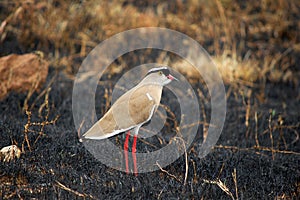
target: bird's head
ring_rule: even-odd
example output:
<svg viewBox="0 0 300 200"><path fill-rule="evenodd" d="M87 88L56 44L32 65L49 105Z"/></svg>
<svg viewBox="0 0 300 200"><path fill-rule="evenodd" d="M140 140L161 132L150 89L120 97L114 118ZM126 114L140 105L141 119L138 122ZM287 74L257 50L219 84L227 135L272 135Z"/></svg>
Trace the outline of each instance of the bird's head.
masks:
<svg viewBox="0 0 300 200"><path fill-rule="evenodd" d="M169 70L168 67L160 67L156 68L153 68L149 70L146 76L146 78L151 80L151 82L154 82L159 84L163 86L168 84L169 83L174 80L178 80L173 76L171 75Z"/></svg>

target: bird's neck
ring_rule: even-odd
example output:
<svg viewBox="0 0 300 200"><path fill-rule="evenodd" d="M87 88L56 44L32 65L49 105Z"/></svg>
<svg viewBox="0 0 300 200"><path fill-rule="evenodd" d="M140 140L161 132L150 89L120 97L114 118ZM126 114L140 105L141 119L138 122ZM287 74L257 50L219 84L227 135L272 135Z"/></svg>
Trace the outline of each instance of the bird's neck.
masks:
<svg viewBox="0 0 300 200"><path fill-rule="evenodd" d="M163 87L162 83L156 81L152 81L154 80L148 77L144 78L139 84L140 85L155 85Z"/></svg>
<svg viewBox="0 0 300 200"><path fill-rule="evenodd" d="M138 85L142 85L140 86L145 85L152 85L159 86L163 87L163 85L159 83L152 81L148 81L146 82L142 82Z"/></svg>

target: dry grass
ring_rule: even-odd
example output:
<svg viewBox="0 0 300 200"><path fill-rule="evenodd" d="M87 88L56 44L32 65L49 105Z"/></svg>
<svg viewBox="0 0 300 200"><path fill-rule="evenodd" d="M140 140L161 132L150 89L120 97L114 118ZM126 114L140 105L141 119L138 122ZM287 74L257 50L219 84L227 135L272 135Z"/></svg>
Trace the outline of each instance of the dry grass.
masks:
<svg viewBox="0 0 300 200"><path fill-rule="evenodd" d="M24 132L23 130L24 138L22 146L22 151L24 154L25 150L25 146L26 147L31 151L34 146L43 135L45 135L45 127L50 125L54 125L58 119L60 115L56 115L53 119L50 119L51 107L50 109L49 98L49 94L51 90L51 83L52 85L54 79L51 80L47 88L44 89L36 99L35 98L29 107L28 103L31 99L31 95L33 94L29 92L24 104L23 108L27 117L27 122L24 126ZM40 121L33 121L32 118L33 111L37 101L44 96L44 100L43 102L39 107L38 111L38 115L40 119ZM34 143L33 141L34 138Z"/></svg>
<svg viewBox="0 0 300 200"><path fill-rule="evenodd" d="M282 81L298 84L299 71L295 72L296 59L290 54L299 55L299 25L297 15L300 6L298 1L264 0L253 3L239 3L233 0L213 1L203 1L189 0L185 3L178 1L172 3L151 1L140 4L128 1L86 1L82 3L78 1L37 1L16 1L2 1L0 5L7 11L0 15L1 23L0 31L2 32L1 41L9 40L10 35L16 37L19 43L27 49L38 49L44 51L51 61L53 66L64 67L67 73L75 73L79 63L75 62L76 58L84 56L101 41L117 33L130 29L140 27L157 26L171 28L182 32L192 37L205 46L210 53L214 54L214 59L227 83L241 82L250 85L254 82L268 80L277 82Z"/></svg>
<svg viewBox="0 0 300 200"><path fill-rule="evenodd" d="M289 147L299 140L299 130L300 124L290 124L283 121L279 115L274 115L272 109L267 121L263 121L263 116L258 109L259 103L265 103L265 87L268 82L285 84L289 86L299 87L300 29L300 1L296 0L285 1L281 0L240 1L236 0L216 0L212 1L200 0L172 1L174 2L150 0L138 3L130 0L126 1L77 1L67 0L41 1L1 0L0 5L0 45L7 43L14 42L25 51L40 50L44 52L46 58L51 62L51 66L63 71L69 77L73 79L82 60L97 44L115 34L133 28L154 26L170 28L186 34L199 42L211 55L222 76L225 83L228 87L227 97L234 96L236 101L242 103L242 108L238 112L243 114L246 139L252 130L255 142L253 146L241 148L236 146L217 145L215 149L255 152L257 154L264 154L271 153L274 160L278 154L288 154L299 156L299 152L292 151ZM31 122L31 106L26 106L28 121L24 129L24 136L23 151L25 144L30 149L43 134L44 127L55 123L58 118L49 119L49 92L47 87L38 98L44 97L44 101L36 114L40 116L41 122ZM178 61L162 51L157 57L155 61L170 64L191 79L199 80L192 68L186 61ZM219 178L211 180L203 179L204 183L217 185L232 199L239 199L237 170L233 169L232 176L234 188L229 186ZM120 58L117 63L111 65L111 74L120 74L127 65L128 60ZM83 193L79 193L57 181L55 186L81 197L94 197ZM110 100L111 88L105 90L106 104L103 108L102 114L110 106ZM203 130L207 132L207 123L203 104L201 108L204 115ZM164 173L178 181L183 182L178 177L161 168ZM137 63L144 58L136 59L137 55L132 55L131 64ZM184 179L184 184L188 181L187 176L189 163L186 158L186 173ZM197 182L198 176L194 171L194 177L192 182ZM28 135L34 136L35 142L29 140ZM3 49L2 55L13 50ZM206 98L198 91L201 100ZM269 144L263 139L269 136ZM286 141L285 137L289 137L290 141ZM286 133L295 135L290 137ZM196 168L192 159L193 168ZM191 153L193 149L186 153Z"/></svg>

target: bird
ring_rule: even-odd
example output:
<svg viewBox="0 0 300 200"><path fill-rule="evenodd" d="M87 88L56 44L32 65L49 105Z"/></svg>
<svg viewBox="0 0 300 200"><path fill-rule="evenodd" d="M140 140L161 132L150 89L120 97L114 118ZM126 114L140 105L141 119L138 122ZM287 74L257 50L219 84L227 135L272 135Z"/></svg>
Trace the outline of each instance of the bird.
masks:
<svg viewBox="0 0 300 200"><path fill-rule="evenodd" d="M124 94L115 101L108 111L104 114L102 118L95 123L82 137L85 139L97 140L101 140L109 138L118 134L126 132L126 135L124 145L124 152L126 172L127 174L129 173L128 156L128 143L131 130L133 134L132 154L134 173L137 176L138 171L136 161L136 146L139 129L145 124L150 121L153 115L159 106L162 94L163 87L174 80L178 81L178 79L171 75L169 68L166 66L161 66L150 69L139 83Z"/></svg>

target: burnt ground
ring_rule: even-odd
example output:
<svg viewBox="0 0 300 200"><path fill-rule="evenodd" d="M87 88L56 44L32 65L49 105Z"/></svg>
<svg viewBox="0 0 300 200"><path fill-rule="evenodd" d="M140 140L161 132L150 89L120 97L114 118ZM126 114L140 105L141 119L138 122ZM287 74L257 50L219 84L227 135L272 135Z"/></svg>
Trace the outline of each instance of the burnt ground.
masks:
<svg viewBox="0 0 300 200"><path fill-rule="evenodd" d="M300 51L299 18L300 5L298 0L276 1L166 1L148 0L141 3L134 1L90 1L57 0L53 1L0 1L0 55L4 56L12 53L23 54L37 50L43 51L45 58L50 64L49 75L43 89L34 93L29 99L28 104L31 114L27 143L24 128L28 121L28 117L23 109L28 95L13 92L0 102L0 148L14 144L23 150L20 158L8 163L0 162L0 199L299 199L300 195L300 127L300 94L299 75ZM227 113L223 131L216 145L208 155L201 160L198 156L199 145L203 140L206 128L200 125L197 136L187 151L187 159L183 156L162 170L141 174L136 177L108 167L100 162L79 142L72 115L72 92L74 76L83 59L97 44L115 34L130 29L149 26L154 27L164 27L179 31L197 40L222 66L227 95ZM117 60L111 68L111 72L122 74L127 70L125 66L135 66L146 63L157 62L163 63L169 55L154 55L152 60L145 60L153 52L146 50L134 56L135 52ZM108 99L114 84L119 78L107 73L101 86L97 91L97 116L101 117L109 104ZM156 150L151 145L159 147L170 141L174 135L174 121L170 120L163 133L148 139L147 143L138 139L138 151ZM178 118L176 102L169 100L173 97L166 89L162 99L163 104L168 105ZM201 121L205 115L209 123L209 102L200 98L205 112L201 112ZM124 140L124 134L110 139L122 147ZM48 104L44 99L48 86L51 87ZM193 84L194 89L204 89L198 84ZM118 72L118 66L122 66L124 71ZM186 171L187 173L186 185L184 181ZM41 123L45 126L41 131Z"/></svg>
<svg viewBox="0 0 300 200"><path fill-rule="evenodd" d="M216 147L203 160L197 157L198 144L202 142L202 126L199 130L199 135L188 150L188 173L186 186L183 184L186 160L182 155L177 161L164 168L169 174L163 171L157 171L138 175L137 177L110 168L101 163L92 156L78 140L72 116L72 92L73 82L61 73L51 68L48 80L54 79L49 96L49 105L50 109L49 120L54 119L57 114L59 118L55 124L46 126L43 135L39 138L37 133L29 133L29 140L32 148L30 152L24 140L24 126L27 122L27 118L22 109L27 94L11 93L6 99L0 102L0 117L1 147L14 143L21 147L24 142L25 150L21 158L9 163L0 162L0 199L28 199L32 198L45 199L175 199L229 199L233 198L248 199L295 199L300 197L300 173L299 169L300 157L299 123L300 119L299 90L286 84L279 84L267 83L265 90L265 102L260 104L254 110L258 113L257 124L254 118L250 118L248 127L245 126L245 114L246 110L242 100L232 93L227 100L227 113L225 125ZM44 101L41 97L32 109L32 122L44 121L38 115L38 109ZM254 148L256 129L260 147ZM273 147L271 142L269 127L272 127ZM38 95L36 92L29 103L31 105ZM147 145L138 140L139 148ZM217 179L221 181L226 187L216 184ZM279 121L283 119L283 125L278 128ZM251 105L255 105L255 99L250 99ZM98 95L102 96L104 89L100 90ZM122 144L124 137L118 136ZM163 102L167 101L168 96L164 96ZM31 130L37 130L37 127L31 126ZM236 173L236 179L232 176ZM99 110L99 115L103 114Z"/></svg>

